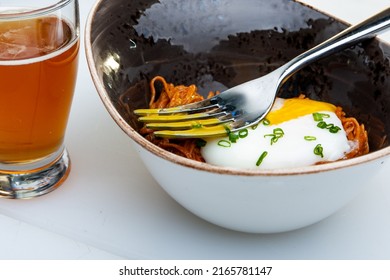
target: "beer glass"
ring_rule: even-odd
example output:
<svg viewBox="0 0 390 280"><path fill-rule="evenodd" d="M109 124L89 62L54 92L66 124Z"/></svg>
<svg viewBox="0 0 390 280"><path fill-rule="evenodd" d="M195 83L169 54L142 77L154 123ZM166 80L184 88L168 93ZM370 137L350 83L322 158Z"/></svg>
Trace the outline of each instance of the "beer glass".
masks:
<svg viewBox="0 0 390 280"><path fill-rule="evenodd" d="M78 62L79 40L79 13L77 0L0 0L0 197L13 198L31 198L45 194L57 188L66 178L70 170L70 160L64 145L64 138L76 81Z"/></svg>

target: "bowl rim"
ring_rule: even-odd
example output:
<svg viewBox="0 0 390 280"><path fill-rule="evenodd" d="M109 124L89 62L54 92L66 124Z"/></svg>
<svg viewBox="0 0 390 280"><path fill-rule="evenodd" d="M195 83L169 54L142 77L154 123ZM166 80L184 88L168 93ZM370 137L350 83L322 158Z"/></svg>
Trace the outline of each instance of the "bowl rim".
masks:
<svg viewBox="0 0 390 280"><path fill-rule="evenodd" d="M85 53L91 76L100 98L108 112L119 127L135 142L143 148L158 157L176 164L198 170L213 173L230 175L251 176L285 176L311 174L326 172L355 166L373 161L384 157L390 155L390 146L381 149L358 157L345 160L336 161L323 164L292 168L274 169L267 170L265 169L246 169L218 166L189 159L169 152L153 144L141 135L126 122L118 112L110 100L97 72L96 64L93 58L91 40L92 22L98 8L103 0L97 0L93 6L88 15L85 27L85 34L84 39ZM338 20L337 18L331 15L327 14L328 15ZM308 7L316 10L313 6ZM382 41L379 37L376 40ZM340 22L346 22L340 19ZM307 5L299 1L299 3Z"/></svg>

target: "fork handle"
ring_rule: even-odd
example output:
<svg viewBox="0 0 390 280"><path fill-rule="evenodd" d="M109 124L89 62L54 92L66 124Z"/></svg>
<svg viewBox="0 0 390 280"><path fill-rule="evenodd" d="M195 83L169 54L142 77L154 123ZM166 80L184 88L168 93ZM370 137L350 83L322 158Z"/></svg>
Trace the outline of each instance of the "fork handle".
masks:
<svg viewBox="0 0 390 280"><path fill-rule="evenodd" d="M292 75L299 70L311 63L325 57L347 48L367 39L373 38L381 32L390 27L390 7L389 7L358 24L352 26L337 34L329 39L296 57L282 67L285 67L284 72L281 77L282 81L284 82Z"/></svg>

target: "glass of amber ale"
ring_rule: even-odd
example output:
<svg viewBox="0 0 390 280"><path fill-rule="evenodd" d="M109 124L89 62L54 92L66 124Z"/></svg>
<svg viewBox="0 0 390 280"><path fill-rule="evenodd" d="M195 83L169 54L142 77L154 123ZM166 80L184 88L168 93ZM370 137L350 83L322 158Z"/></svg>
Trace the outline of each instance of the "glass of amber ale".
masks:
<svg viewBox="0 0 390 280"><path fill-rule="evenodd" d="M78 62L79 40L79 16L77 0L0 0L0 197L13 198L30 198L46 194L59 186L66 178L70 170L70 162L68 154L64 146L64 138L76 81Z"/></svg>

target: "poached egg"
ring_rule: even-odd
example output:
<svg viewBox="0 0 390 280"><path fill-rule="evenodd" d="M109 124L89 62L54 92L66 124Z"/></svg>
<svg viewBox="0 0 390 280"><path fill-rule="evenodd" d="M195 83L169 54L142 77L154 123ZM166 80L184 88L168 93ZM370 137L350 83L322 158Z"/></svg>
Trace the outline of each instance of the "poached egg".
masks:
<svg viewBox="0 0 390 280"><path fill-rule="evenodd" d="M302 98L295 98L287 99L277 98L271 110L267 115L258 125L241 130L235 133L231 133L228 137L205 138L206 144L201 150L202 155L207 163L225 167L269 169L290 168L313 165L321 162L334 161L341 159L352 149L353 145L348 139L345 131L340 120L336 114L336 107L329 103Z"/></svg>

